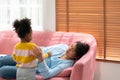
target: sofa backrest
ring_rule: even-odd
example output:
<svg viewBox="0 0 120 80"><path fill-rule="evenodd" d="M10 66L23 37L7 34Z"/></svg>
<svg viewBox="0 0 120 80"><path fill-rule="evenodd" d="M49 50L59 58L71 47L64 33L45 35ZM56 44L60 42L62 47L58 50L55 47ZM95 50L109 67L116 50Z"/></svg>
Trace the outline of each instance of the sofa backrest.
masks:
<svg viewBox="0 0 120 80"><path fill-rule="evenodd" d="M19 39L15 33L14 31L0 31L0 54L11 54L13 50L14 45L19 41Z"/></svg>
<svg viewBox="0 0 120 80"><path fill-rule="evenodd" d="M20 40L16 33L14 32L16 31L8 30L6 31L0 31L0 54L11 54L16 43L20 41ZM33 33L32 38L33 36L32 42L36 43L38 46L47 46L50 41L51 36L52 38L52 33L54 32L50 32L38 31L33 31Z"/></svg>
<svg viewBox="0 0 120 80"><path fill-rule="evenodd" d="M84 41L90 44L91 44L94 38L89 34L80 33L70 32L55 32L39 31L33 31L33 35L32 35L33 37L32 42L36 43L38 46L47 46L57 44L64 43L69 45L70 44L76 41ZM13 50L14 45L18 42L20 41L20 40L15 32L11 30L7 31L0 31L0 54L11 54Z"/></svg>

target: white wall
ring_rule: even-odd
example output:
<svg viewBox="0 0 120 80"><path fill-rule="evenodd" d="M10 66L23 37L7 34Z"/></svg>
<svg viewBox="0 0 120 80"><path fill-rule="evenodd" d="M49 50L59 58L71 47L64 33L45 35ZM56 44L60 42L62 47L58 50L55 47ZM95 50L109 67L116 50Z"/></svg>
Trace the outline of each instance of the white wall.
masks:
<svg viewBox="0 0 120 80"><path fill-rule="evenodd" d="M120 63L104 62L98 61L96 61L96 68L95 73L94 80L120 80Z"/></svg>
<svg viewBox="0 0 120 80"><path fill-rule="evenodd" d="M42 24L43 26L43 30L48 31L55 31L55 30L56 24L55 26L56 22L56 18L54 17L56 17L55 10L55 0L43 0L43 20Z"/></svg>

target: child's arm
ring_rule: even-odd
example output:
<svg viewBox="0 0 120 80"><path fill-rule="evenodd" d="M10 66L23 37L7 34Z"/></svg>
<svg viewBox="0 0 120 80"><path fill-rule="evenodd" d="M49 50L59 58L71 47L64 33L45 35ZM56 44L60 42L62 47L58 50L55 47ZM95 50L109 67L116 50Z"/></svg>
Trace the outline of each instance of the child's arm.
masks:
<svg viewBox="0 0 120 80"><path fill-rule="evenodd" d="M34 55L35 53L36 58L38 58L40 62L43 61L42 55L42 51L41 48L37 47L34 47L33 50Z"/></svg>

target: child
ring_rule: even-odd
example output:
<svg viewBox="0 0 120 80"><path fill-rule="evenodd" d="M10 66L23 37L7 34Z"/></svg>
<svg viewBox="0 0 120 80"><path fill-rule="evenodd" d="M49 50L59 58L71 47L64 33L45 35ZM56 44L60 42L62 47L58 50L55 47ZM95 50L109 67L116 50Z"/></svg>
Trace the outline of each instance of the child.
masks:
<svg viewBox="0 0 120 80"><path fill-rule="evenodd" d="M35 80L36 70L35 71L36 65L36 57L38 57L38 52L38 51L35 51L35 49L40 51L39 52L41 52L40 54L42 54L41 50L40 48L38 49L38 46L35 44L29 41L33 40L32 39L32 32L31 23L30 19L26 18L24 18L20 20L15 20L13 24L13 28L14 27L17 34L21 41L15 45L14 50L12 54L13 61L14 60L15 60L17 64L16 63L17 71L17 80ZM52 54L50 53L46 54L48 53L46 53L44 57L46 58L50 56Z"/></svg>

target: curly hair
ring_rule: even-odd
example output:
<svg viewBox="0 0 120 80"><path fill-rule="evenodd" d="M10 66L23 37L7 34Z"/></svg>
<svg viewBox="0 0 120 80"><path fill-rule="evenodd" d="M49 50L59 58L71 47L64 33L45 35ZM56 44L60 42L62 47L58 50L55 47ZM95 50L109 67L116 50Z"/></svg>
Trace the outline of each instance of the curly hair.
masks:
<svg viewBox="0 0 120 80"><path fill-rule="evenodd" d="M22 18L24 19L18 20L18 19L13 22L13 25L14 29L20 38L24 38L26 35L26 34L30 33L31 29L31 20L27 18Z"/></svg>
<svg viewBox="0 0 120 80"><path fill-rule="evenodd" d="M89 49L89 45L87 43L83 43L79 41L75 42L78 43L76 45L75 52L75 56L76 56L75 60L77 60L83 56L83 55L87 53Z"/></svg>

